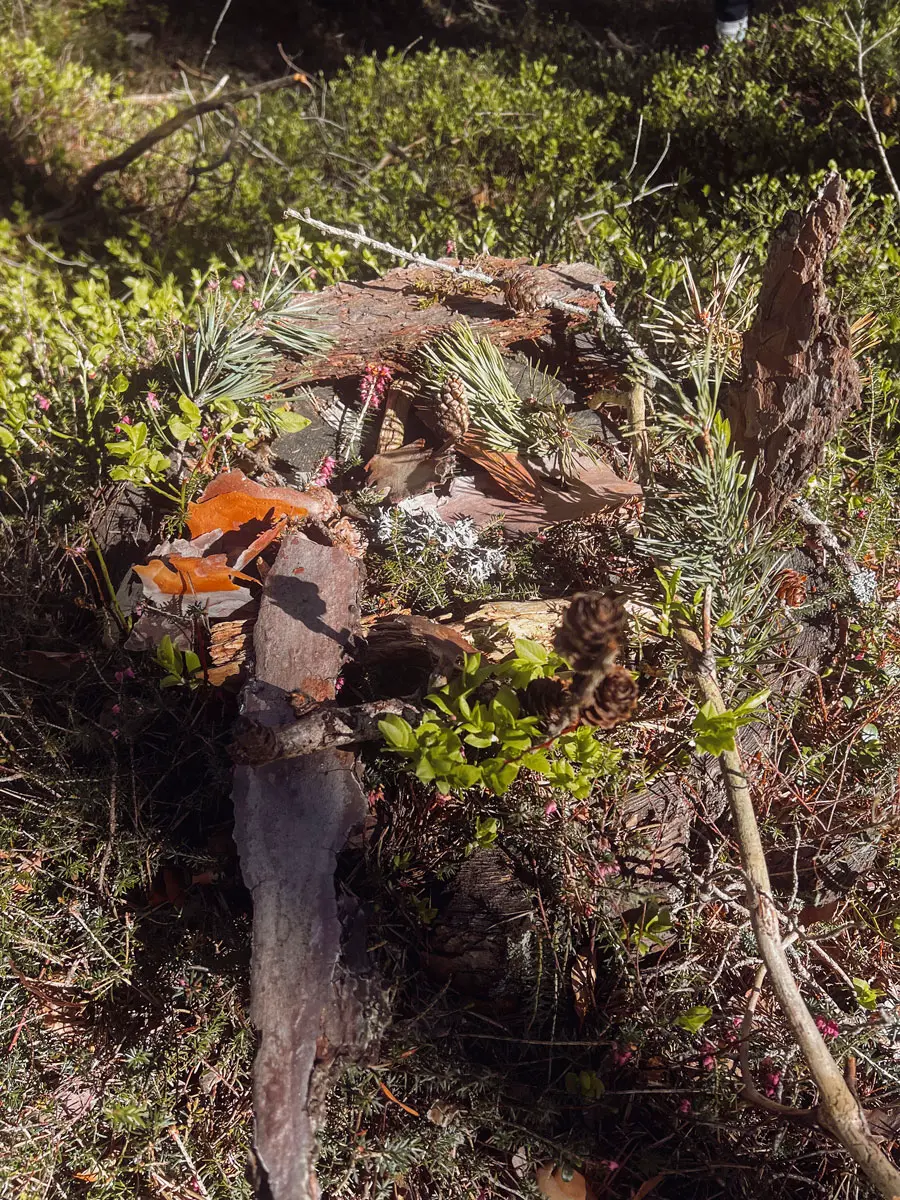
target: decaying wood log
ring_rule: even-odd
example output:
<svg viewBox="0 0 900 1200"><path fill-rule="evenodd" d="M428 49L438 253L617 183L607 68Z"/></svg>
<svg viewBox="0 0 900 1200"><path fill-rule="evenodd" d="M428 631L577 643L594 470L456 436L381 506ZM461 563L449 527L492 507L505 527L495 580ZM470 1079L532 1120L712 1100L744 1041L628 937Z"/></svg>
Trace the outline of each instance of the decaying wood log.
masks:
<svg viewBox="0 0 900 1200"><path fill-rule="evenodd" d="M293 381L340 379L364 373L367 361L378 360L391 367L404 366L415 349L429 339L449 329L455 322L465 319L475 331L500 345L535 339L548 331L553 323L568 320L546 309L531 313L513 314L501 292L483 286L473 291L464 289L463 282L424 266L393 269L381 278L365 283L343 282L324 289L317 297L316 311L322 316L321 330L334 332L339 339L326 357L300 363L284 360L285 378ZM554 299L574 303L584 308L586 316L593 315L599 300L588 288L608 282L602 272L589 263L574 263L534 269L543 292ZM485 257L478 259L479 270L497 276L517 265L513 260Z"/></svg>
<svg viewBox="0 0 900 1200"><path fill-rule="evenodd" d="M260 1194L275 1200L315 1200L319 1193L314 1171L315 1129L323 1088L318 1076L339 1050L361 1049L367 1017L355 982L340 966L341 927L334 887L335 858L352 827L362 821L366 809L351 753L334 748L261 766L237 766L234 779L235 831L244 879L253 896L252 1017L261 1037L254 1073L255 1143ZM267 580L254 633L256 677L244 690L244 712L262 724L279 725L291 720L290 693L298 689L321 701L333 698L344 650L358 619L359 564L339 547L319 545L297 531L286 536Z"/></svg>
<svg viewBox="0 0 900 1200"><path fill-rule="evenodd" d="M749 463L756 459L760 514L777 515L788 500L800 490L820 460L825 446L860 399L860 375L852 356L849 326L845 318L832 312L825 289L824 266L849 219L850 207L843 180L834 172L804 214L789 213L773 237L764 273L756 317L743 339L741 379L727 390L723 409L730 422L735 443Z"/></svg>

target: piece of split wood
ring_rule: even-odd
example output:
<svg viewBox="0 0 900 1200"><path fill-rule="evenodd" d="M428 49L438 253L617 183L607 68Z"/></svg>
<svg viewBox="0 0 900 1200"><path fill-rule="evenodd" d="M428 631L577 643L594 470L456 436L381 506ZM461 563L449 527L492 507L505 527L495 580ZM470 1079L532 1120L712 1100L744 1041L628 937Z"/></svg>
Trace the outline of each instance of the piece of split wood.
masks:
<svg viewBox="0 0 900 1200"><path fill-rule="evenodd" d="M323 1072L339 1053L362 1051L363 1006L358 983L341 961L341 929L334 883L336 857L351 830L366 817L365 798L355 773L353 752L331 749L298 758L234 769L235 834L244 879L253 896L253 938L251 980L251 1014L261 1040L254 1068L255 1150L259 1193L275 1200L316 1200L319 1194L314 1171L315 1132L324 1099ZM255 677L243 691L243 712L271 726L292 720L289 694L299 690L319 700L333 698L345 648L357 624L361 575L359 562L339 547L319 545L298 532L288 533L267 579L254 632Z"/></svg>

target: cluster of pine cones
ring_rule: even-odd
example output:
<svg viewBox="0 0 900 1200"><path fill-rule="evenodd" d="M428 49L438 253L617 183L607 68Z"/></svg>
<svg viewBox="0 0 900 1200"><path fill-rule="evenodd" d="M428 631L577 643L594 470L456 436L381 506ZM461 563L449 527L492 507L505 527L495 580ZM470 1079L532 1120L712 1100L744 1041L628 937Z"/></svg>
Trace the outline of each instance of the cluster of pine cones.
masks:
<svg viewBox="0 0 900 1200"><path fill-rule="evenodd" d="M535 715L546 717L551 723L567 710L576 709L573 714L580 722L609 730L631 718L637 705L638 688L630 673L616 661L624 650L627 615L621 601L612 593L586 592L575 595L566 612L555 640L556 651L571 663L575 674L570 684L551 678L536 679L529 684L525 693L526 707Z"/></svg>

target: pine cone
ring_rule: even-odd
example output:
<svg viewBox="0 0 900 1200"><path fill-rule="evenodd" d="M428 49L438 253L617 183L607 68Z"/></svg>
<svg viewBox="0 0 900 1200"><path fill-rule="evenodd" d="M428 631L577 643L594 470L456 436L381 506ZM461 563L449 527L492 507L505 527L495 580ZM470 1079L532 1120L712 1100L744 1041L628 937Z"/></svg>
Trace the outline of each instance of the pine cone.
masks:
<svg viewBox="0 0 900 1200"><path fill-rule="evenodd" d="M776 593L777 597L788 607L798 607L804 604L807 598L807 591L806 586L807 576L795 570L786 569L780 573L778 587Z"/></svg>
<svg viewBox="0 0 900 1200"><path fill-rule="evenodd" d="M447 440L459 441L466 436L470 423L470 412L467 400L465 384L458 374L451 373L446 378L440 390L435 406L435 415L438 425L438 432Z"/></svg>
<svg viewBox="0 0 900 1200"><path fill-rule="evenodd" d="M558 652L569 661L576 671L599 670L604 664L611 666L623 648L626 619L626 612L620 600L611 593L586 592L575 595L564 615L562 625L556 634L555 645Z"/></svg>
<svg viewBox="0 0 900 1200"><path fill-rule="evenodd" d="M568 694L565 686L559 679L540 677L531 681L527 686L524 693L524 706L527 713L534 716L549 718L551 721L558 717L567 699Z"/></svg>
<svg viewBox="0 0 900 1200"><path fill-rule="evenodd" d="M626 669L620 666L614 666L600 681L589 704L582 710L581 719L583 723L605 729L611 729L631 718L637 706L638 692L637 683Z"/></svg>
<svg viewBox="0 0 900 1200"><path fill-rule="evenodd" d="M500 281L500 285L504 294L507 304L517 313L532 313L547 306L547 298L537 281L533 271L524 269L512 273Z"/></svg>

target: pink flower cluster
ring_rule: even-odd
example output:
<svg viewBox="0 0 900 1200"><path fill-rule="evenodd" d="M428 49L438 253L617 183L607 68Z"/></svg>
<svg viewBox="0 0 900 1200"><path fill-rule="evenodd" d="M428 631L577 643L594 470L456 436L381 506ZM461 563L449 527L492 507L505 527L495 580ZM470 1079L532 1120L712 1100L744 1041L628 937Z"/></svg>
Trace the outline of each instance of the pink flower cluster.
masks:
<svg viewBox="0 0 900 1200"><path fill-rule="evenodd" d="M823 1038L827 1040L837 1037L840 1033L840 1029L836 1022L832 1019L820 1015L815 1018L815 1023Z"/></svg>
<svg viewBox="0 0 900 1200"><path fill-rule="evenodd" d="M337 466L337 460L331 456L326 456L322 461L316 474L312 481L312 486L317 486L322 487L326 486L334 474Z"/></svg>
<svg viewBox="0 0 900 1200"><path fill-rule="evenodd" d="M364 407L370 407L376 410L380 408L388 385L392 377L392 371L385 365L368 362L360 383L360 396Z"/></svg>
<svg viewBox="0 0 900 1200"><path fill-rule="evenodd" d="M761 1066L760 1083L764 1095L770 1098L775 1098L782 1080L782 1072L775 1069L774 1065L771 1059L767 1058L762 1061Z"/></svg>

